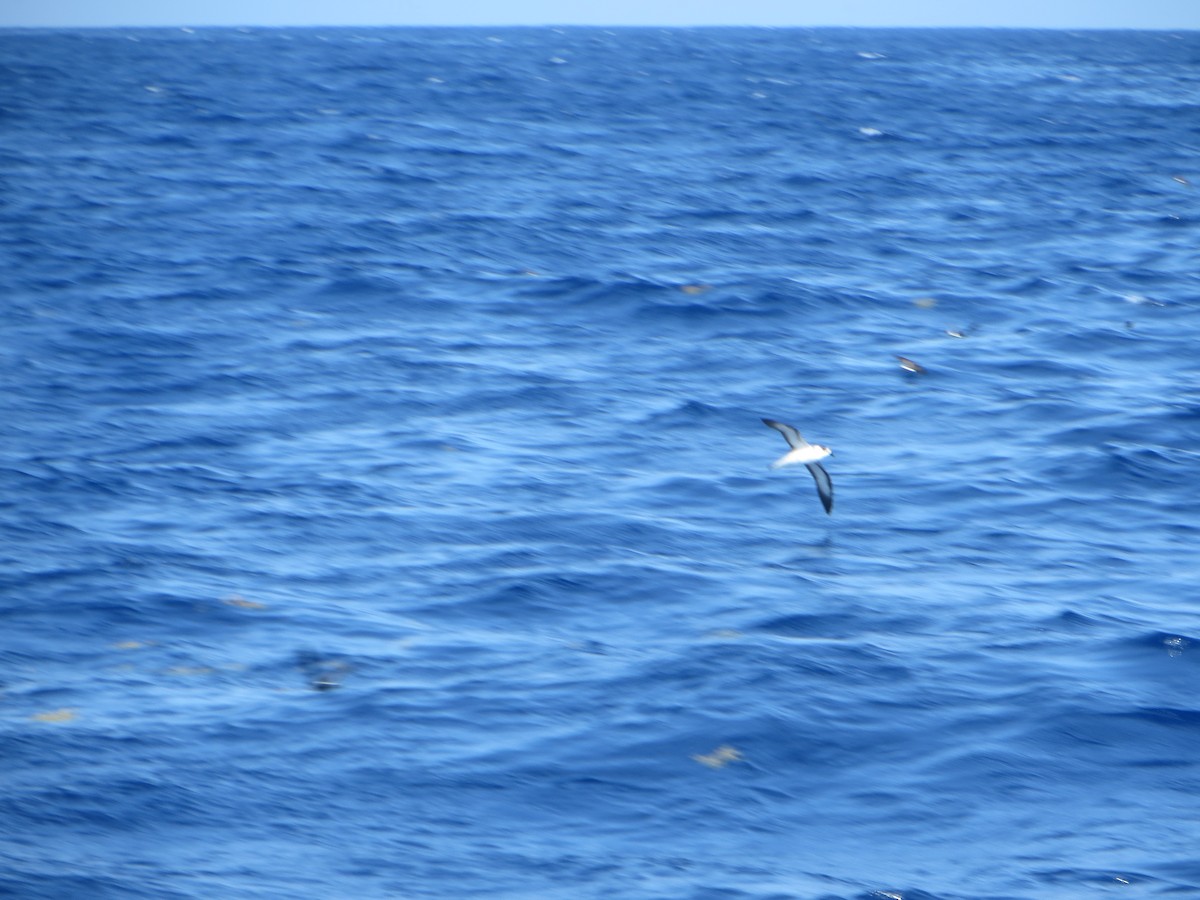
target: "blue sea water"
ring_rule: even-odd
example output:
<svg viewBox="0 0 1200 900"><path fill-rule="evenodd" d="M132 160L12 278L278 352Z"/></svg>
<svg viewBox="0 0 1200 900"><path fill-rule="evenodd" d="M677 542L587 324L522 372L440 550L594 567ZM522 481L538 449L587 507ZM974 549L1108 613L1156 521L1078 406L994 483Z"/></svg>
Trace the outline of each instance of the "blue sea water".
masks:
<svg viewBox="0 0 1200 900"><path fill-rule="evenodd" d="M2 617L0 625L0 895L24 898L902 898L906 900L1200 896L1200 33L550 28L0 31ZM829 446L836 505L826 517L805 469L767 469L787 448L764 415Z"/></svg>

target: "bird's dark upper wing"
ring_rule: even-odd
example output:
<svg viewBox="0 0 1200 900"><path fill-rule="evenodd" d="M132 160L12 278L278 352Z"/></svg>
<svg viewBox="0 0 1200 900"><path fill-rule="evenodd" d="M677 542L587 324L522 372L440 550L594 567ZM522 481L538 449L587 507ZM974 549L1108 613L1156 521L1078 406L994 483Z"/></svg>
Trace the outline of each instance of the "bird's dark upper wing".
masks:
<svg viewBox="0 0 1200 900"><path fill-rule="evenodd" d="M797 449L808 445L799 432L793 427L771 419L762 418L763 423L781 433L793 449Z"/></svg>
<svg viewBox="0 0 1200 900"><path fill-rule="evenodd" d="M806 463L806 467L814 477L820 499L827 514L831 514L833 503L833 487L831 479L826 470L818 463Z"/></svg>

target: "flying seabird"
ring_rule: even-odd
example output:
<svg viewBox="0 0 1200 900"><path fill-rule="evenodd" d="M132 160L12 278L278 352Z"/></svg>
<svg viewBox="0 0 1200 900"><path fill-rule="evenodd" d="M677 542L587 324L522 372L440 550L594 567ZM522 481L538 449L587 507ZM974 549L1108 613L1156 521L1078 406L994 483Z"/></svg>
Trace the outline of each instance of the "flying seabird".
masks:
<svg viewBox="0 0 1200 900"><path fill-rule="evenodd" d="M794 427L764 417L763 423L781 433L792 449L773 463L770 468L775 469L792 464L803 463L814 478L819 496L827 514L831 514L833 503L833 488L831 478L818 461L830 455L832 451L828 447L808 443Z"/></svg>

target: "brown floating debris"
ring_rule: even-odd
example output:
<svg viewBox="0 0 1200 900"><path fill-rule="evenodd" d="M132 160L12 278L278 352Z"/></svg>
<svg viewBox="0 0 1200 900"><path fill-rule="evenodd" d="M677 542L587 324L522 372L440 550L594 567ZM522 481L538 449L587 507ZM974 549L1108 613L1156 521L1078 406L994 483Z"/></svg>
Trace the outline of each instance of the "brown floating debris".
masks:
<svg viewBox="0 0 1200 900"><path fill-rule="evenodd" d="M908 372L919 374L925 373L927 370L922 366L909 358L902 356L897 356L901 368Z"/></svg>

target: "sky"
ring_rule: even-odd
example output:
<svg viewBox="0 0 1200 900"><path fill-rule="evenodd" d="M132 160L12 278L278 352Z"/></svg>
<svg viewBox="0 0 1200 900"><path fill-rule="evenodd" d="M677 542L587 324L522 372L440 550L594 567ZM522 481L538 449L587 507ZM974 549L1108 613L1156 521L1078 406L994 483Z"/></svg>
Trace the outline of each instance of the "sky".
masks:
<svg viewBox="0 0 1200 900"><path fill-rule="evenodd" d="M229 0L1 0L0 27L206 26L215 25L283 26L326 25L767 25L775 26L986 27L1200 29L1200 0L505 0Z"/></svg>

